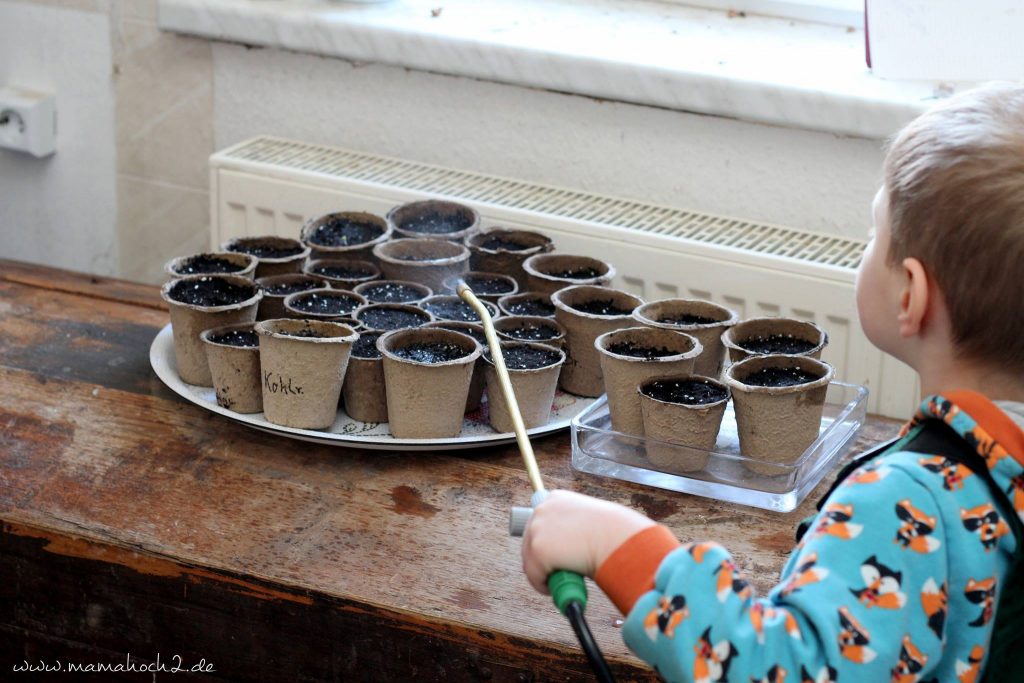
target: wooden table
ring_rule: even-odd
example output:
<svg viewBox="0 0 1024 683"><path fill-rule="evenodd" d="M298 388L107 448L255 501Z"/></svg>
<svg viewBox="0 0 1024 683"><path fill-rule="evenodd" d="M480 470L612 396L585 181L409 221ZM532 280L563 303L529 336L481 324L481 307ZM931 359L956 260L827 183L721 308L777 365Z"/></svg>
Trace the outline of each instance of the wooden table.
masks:
<svg viewBox="0 0 1024 683"><path fill-rule="evenodd" d="M569 626L546 599L530 590L520 569L520 541L507 536L508 508L528 503L530 491L517 449L508 446L472 451L408 454L317 446L252 431L184 401L164 387L148 366L148 345L169 317L154 287L0 260L0 679L8 680L14 662L123 662L128 652L138 662L168 661L177 654L188 667L205 659L216 671L181 680L341 681L418 680L568 681L591 678ZM671 527L681 539L715 539L727 545L760 592L772 586L792 544L793 527L811 508L818 491L797 512L783 515L576 473L571 469L569 435L563 432L536 442L539 464L549 488L568 488L630 505ZM655 678L622 644L617 611L594 590L588 620L620 680ZM860 447L895 434L897 422L872 418L860 437ZM129 680L152 680L151 674L131 674Z"/></svg>

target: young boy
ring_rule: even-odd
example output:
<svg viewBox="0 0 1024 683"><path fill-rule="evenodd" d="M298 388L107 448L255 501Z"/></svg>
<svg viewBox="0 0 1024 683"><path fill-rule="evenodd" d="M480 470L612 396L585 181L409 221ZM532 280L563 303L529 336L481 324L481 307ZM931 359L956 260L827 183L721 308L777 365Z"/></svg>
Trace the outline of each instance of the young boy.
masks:
<svg viewBox="0 0 1024 683"><path fill-rule="evenodd" d="M559 490L536 508L523 541L523 565L531 585L546 594L545 579L554 569L568 569L593 578L627 617L622 635L630 648L669 681L897 681L978 681L986 661L997 602L1017 548L1016 540L985 476L939 454L896 449L858 468L832 493L783 570L780 584L760 599L737 572L726 549L703 541L681 546L668 530L628 508ZM933 420L973 455L1024 518L1024 184L1024 86L994 85L964 93L925 113L899 133L886 155L884 185L873 200L874 232L858 271L856 294L861 326L874 345L913 367L920 376L924 399L908 428ZM996 680L1009 680L1011 672L993 672Z"/></svg>

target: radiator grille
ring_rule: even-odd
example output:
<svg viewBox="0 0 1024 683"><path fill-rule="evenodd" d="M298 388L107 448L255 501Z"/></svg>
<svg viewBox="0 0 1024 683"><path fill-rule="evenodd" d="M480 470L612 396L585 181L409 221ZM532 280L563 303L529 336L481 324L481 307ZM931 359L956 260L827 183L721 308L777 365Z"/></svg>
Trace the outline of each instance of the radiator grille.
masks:
<svg viewBox="0 0 1024 683"><path fill-rule="evenodd" d="M551 187L330 147L260 136L222 153L226 158L306 172L333 176L420 192L456 197L465 200L682 239L851 270L857 267L866 242L793 229Z"/></svg>

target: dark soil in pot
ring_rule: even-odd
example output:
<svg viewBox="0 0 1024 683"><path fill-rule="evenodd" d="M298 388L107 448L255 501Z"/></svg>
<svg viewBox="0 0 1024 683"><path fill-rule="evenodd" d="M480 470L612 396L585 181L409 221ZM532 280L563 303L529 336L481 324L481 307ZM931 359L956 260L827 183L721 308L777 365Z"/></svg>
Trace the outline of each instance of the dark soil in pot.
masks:
<svg viewBox="0 0 1024 683"><path fill-rule="evenodd" d="M392 226L396 235L403 237L441 239L461 242L468 236L476 232L481 217L474 209L463 204L444 200L424 200L407 203L393 208L387 215L387 219Z"/></svg>
<svg viewBox="0 0 1024 683"><path fill-rule="evenodd" d="M412 217L402 222L398 227L410 232L434 235L446 234L458 232L469 228L473 223L472 217L464 214L458 213L444 215L437 211L430 211Z"/></svg>
<svg viewBox="0 0 1024 683"><path fill-rule="evenodd" d="M332 215L313 227L305 237L313 246L340 247L349 247L370 242L379 237L385 230L379 224L366 220L361 220L345 215Z"/></svg>
<svg viewBox="0 0 1024 683"><path fill-rule="evenodd" d="M511 370L521 370L538 369L549 366L557 362L562 358L562 354L554 350L539 349L527 346L512 346L503 350L503 358L507 368ZM494 362L489 352L484 353L489 362Z"/></svg>
<svg viewBox="0 0 1024 683"><path fill-rule="evenodd" d="M684 405L703 405L722 401L728 396L728 392L722 387L705 380L693 378L680 380L656 380L646 383L641 390L643 394L650 397L663 402Z"/></svg>
<svg viewBox="0 0 1024 683"><path fill-rule="evenodd" d="M576 280L585 280L595 278L602 274L598 269L586 266L579 266L579 267L564 269L554 269L546 272L545 274L555 277Z"/></svg>
<svg viewBox="0 0 1024 683"><path fill-rule="evenodd" d="M678 354L679 352L670 349L666 347L653 347L640 345L633 342L626 341L613 344L609 346L609 350L613 353L625 356L648 359L659 358Z"/></svg>
<svg viewBox="0 0 1024 683"><path fill-rule="evenodd" d="M514 293L516 286L515 282L503 276L468 273L462 278L467 286L478 296L502 296ZM452 285L455 283L448 283Z"/></svg>
<svg viewBox="0 0 1024 683"><path fill-rule="evenodd" d="M335 335L326 334L313 329L296 329L292 330L282 330L277 333L287 336L311 339L318 338L330 338Z"/></svg>
<svg viewBox="0 0 1024 683"><path fill-rule="evenodd" d="M568 286L583 285L608 285L615 276L615 269L610 263L591 257L569 254L550 253L533 255L524 261L523 267L528 276L529 290L551 294Z"/></svg>
<svg viewBox="0 0 1024 683"><path fill-rule="evenodd" d="M469 323L458 321L452 321L440 320L429 324L429 327L434 327L448 330L472 336L484 349L489 345L483 327L478 323Z"/></svg>
<svg viewBox="0 0 1024 683"><path fill-rule="evenodd" d="M383 332L369 332L367 333L361 333L359 338L353 346L352 355L354 357L366 359L374 359L381 358L382 354L377 347L376 342Z"/></svg>
<svg viewBox="0 0 1024 683"><path fill-rule="evenodd" d="M828 343L828 333L811 321L782 317L762 317L744 320L731 327L722 335L721 340L733 362L738 362L750 356L779 354L805 356L820 359L824 348Z"/></svg>
<svg viewBox="0 0 1024 683"><path fill-rule="evenodd" d="M742 383L752 386L779 387L795 386L819 379L822 376L794 367L790 368L771 367L758 370L741 378Z"/></svg>
<svg viewBox="0 0 1024 683"><path fill-rule="evenodd" d="M414 283L404 283L393 281L370 282L356 291L372 303L409 303L421 301L432 294L430 289Z"/></svg>
<svg viewBox="0 0 1024 683"><path fill-rule="evenodd" d="M256 241L240 240L232 246L230 250L255 256L262 259L275 259L286 258L292 256L297 256L303 252L302 245L286 246L263 243Z"/></svg>
<svg viewBox="0 0 1024 683"><path fill-rule="evenodd" d="M249 264L236 261L231 261L213 254L198 254L177 264L174 269L174 273L178 275L202 275L220 272L234 274L241 272L249 268Z"/></svg>
<svg viewBox="0 0 1024 683"><path fill-rule="evenodd" d="M298 280L286 282L282 282L269 285L264 288L266 295L284 297L295 293L318 289L323 287L323 282L312 279L306 280Z"/></svg>
<svg viewBox="0 0 1024 683"><path fill-rule="evenodd" d="M512 237L499 234L497 235L488 235L481 238L475 246L488 251L497 251L502 250L515 252L528 250L536 247L521 240L517 240Z"/></svg>
<svg viewBox="0 0 1024 683"><path fill-rule="evenodd" d="M343 292L334 292L329 291L314 291L302 294L288 299L287 306L291 309L306 314L329 316L343 316L347 315L366 302L360 298Z"/></svg>
<svg viewBox="0 0 1024 683"><path fill-rule="evenodd" d="M233 330L217 334L212 334L208 336L209 341L213 343L236 347L258 347L258 336L253 330Z"/></svg>
<svg viewBox="0 0 1024 683"><path fill-rule="evenodd" d="M523 326L503 329L502 333L508 337L520 341L526 341L543 342L553 339L562 335L561 331L553 326L548 326L541 324L524 324Z"/></svg>
<svg viewBox="0 0 1024 683"><path fill-rule="evenodd" d="M371 268L366 265L360 265L356 262L347 263L343 262L334 262L328 261L313 265L307 270L310 274L322 276L329 278L341 280L358 280L375 277L379 272L375 268Z"/></svg>
<svg viewBox="0 0 1024 683"><path fill-rule="evenodd" d="M480 318L476 310L467 302L456 296L449 297L444 296L429 298L420 304L423 309L429 312L439 319L466 322L480 322ZM497 317L497 312L493 308L488 307L492 318ZM487 307L487 302L482 303Z"/></svg>
<svg viewBox="0 0 1024 683"><path fill-rule="evenodd" d="M377 304L364 307L356 311L355 318L368 330L392 330L416 327L423 325L431 321L432 317L428 312L399 304Z"/></svg>
<svg viewBox="0 0 1024 683"><path fill-rule="evenodd" d="M572 309L585 313L602 316L619 316L630 315L633 309L628 309L616 304L612 299L596 299L595 300L585 301L571 305Z"/></svg>
<svg viewBox="0 0 1024 683"><path fill-rule="evenodd" d="M418 362L431 364L449 362L466 356L470 353L462 346L440 342L418 342L394 349L393 353L401 358Z"/></svg>
<svg viewBox="0 0 1024 683"><path fill-rule="evenodd" d="M660 323L676 325L706 325L718 322L716 319L698 315L690 314L681 314L679 315L672 315L660 316L656 321Z"/></svg>
<svg viewBox="0 0 1024 683"><path fill-rule="evenodd" d="M783 354L794 355L803 354L815 348L817 343L784 334L753 337L737 341L738 345L756 354Z"/></svg>
<svg viewBox="0 0 1024 683"><path fill-rule="evenodd" d="M168 293L171 298L177 302L196 306L209 307L223 306L236 304L246 300L253 296L256 290L253 286L247 286L236 284L216 278L205 277L203 278L177 281L171 286Z"/></svg>
<svg viewBox="0 0 1024 683"><path fill-rule="evenodd" d="M556 309L547 295L539 295L528 297L521 294L522 298L512 297L508 300L503 300L500 302L503 309L510 315L549 317L554 317Z"/></svg>

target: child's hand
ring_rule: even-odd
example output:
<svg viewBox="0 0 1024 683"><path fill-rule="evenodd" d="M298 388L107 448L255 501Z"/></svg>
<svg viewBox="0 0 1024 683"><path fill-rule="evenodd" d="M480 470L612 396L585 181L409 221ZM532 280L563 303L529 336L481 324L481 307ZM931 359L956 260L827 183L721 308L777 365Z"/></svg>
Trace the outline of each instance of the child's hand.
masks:
<svg viewBox="0 0 1024 683"><path fill-rule="evenodd" d="M531 585L539 592L548 594L546 579L553 571L561 569L592 577L603 562L616 548L637 532L655 524L652 520L626 507L573 492L560 490L552 492L546 500L536 507L525 531L522 548L524 570Z"/></svg>

